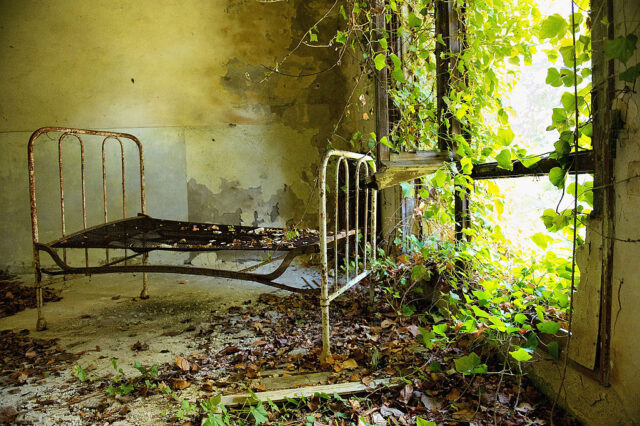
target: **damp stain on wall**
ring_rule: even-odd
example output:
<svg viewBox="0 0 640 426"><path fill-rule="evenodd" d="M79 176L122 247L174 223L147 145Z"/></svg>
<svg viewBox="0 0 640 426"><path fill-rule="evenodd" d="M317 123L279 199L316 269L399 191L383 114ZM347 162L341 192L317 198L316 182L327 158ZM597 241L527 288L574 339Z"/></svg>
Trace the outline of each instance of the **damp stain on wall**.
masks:
<svg viewBox="0 0 640 426"><path fill-rule="evenodd" d="M302 218L296 217L303 202L286 184L265 201L262 186L243 188L239 181L220 178L220 190L216 192L211 191L206 185L199 183L193 177L187 184L188 196L188 212L190 221L229 224L235 225L268 226L287 226L298 222Z"/></svg>

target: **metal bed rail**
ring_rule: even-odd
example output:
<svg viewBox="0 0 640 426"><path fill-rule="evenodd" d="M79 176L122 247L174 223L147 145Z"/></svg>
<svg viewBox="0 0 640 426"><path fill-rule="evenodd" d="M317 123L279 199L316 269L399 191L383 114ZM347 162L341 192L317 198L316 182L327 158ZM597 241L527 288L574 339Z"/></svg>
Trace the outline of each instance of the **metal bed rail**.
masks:
<svg viewBox="0 0 640 426"><path fill-rule="evenodd" d="M122 171L121 176L123 212L123 219L126 218L126 186L124 145L123 140L130 140L137 146L139 155L140 202L141 213L146 214L144 168L143 149L140 141L134 136L126 133L57 127L44 127L35 131L30 137L28 145L28 161L30 202L35 282L38 316L37 329L42 330L46 328L46 322L42 314L42 272L39 253L40 249L38 226L38 215L36 195L35 163L34 154L35 143L41 135L51 133L60 133L57 143L58 149L58 157L61 227L62 237L66 236L65 193L64 183L63 142L69 138L74 139L79 143L80 151L81 192L82 206L82 229L87 230L87 215L85 181L85 145L83 136L98 136L103 138L101 148L102 152L103 204L103 212L104 222L108 223L108 209L107 180L105 146L108 141L113 140L119 142L120 147ZM143 272L143 286L140 297L147 298L147 275ZM85 268L89 268L89 259L88 250L85 249ZM145 253L141 255L143 264L147 263L149 254ZM125 263L130 258L125 251L123 259ZM63 260L66 264L66 249L63 249ZM106 262L110 263L108 248L106 254Z"/></svg>
<svg viewBox="0 0 640 426"><path fill-rule="evenodd" d="M366 265L371 266L371 262L367 263L368 257L375 261L376 251L376 220L377 190L365 188L363 227L364 232L360 235L360 197L361 193L360 178L364 171L365 179L376 172L375 160L368 155L339 150L331 150L326 153L321 165L320 174L319 227L320 234L321 272L321 288L320 301L322 317L322 350L321 357L323 361L331 355L329 309L330 303L350 288L363 280L370 272ZM343 266L344 270L342 284L340 278L340 263L337 238L333 240L333 281L331 287L329 281L329 268L328 249L327 182L328 166L332 160L336 162L334 191L335 195L333 222L334 234L338 234L340 202L340 170L344 171L345 193L343 207L345 232L347 236L345 241ZM354 215L350 214L349 201L351 190L349 175L349 161L355 162L355 177L354 194L355 204ZM351 260L349 247L350 223L351 219L354 227L354 276L350 279ZM362 250L362 271L360 271L360 250Z"/></svg>

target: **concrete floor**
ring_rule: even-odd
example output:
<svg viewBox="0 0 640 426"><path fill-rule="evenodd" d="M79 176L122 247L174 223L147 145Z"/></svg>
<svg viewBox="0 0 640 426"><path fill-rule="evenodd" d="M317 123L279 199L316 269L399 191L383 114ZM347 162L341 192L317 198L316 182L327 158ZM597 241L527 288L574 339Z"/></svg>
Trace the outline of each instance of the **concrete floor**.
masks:
<svg viewBox="0 0 640 426"><path fill-rule="evenodd" d="M0 329L30 329L32 337L58 338L60 346L70 353L86 351L76 363L84 367L94 364L95 368L90 374L98 378L112 372L111 358L116 358L126 374L137 375L133 367L134 361L149 365L174 361L176 356L193 353L197 345L194 332L185 332L172 336L170 332L181 332L191 325L197 329L207 324L212 315L224 314L229 306L240 305L256 298L263 293L281 291L273 288L255 283L206 277L166 274L149 274L149 300L137 300L141 286L141 275L114 274L74 278L51 285L61 289L62 301L45 304L44 312L49 328L41 332L35 331L36 309L30 309L0 320ZM66 401L72 396L77 381L70 367L58 377L50 377L40 382L19 386L17 391L13 387L0 388L0 407L12 406L22 413L16 420L23 423L54 424L82 423L82 419L67 407L30 411L35 406L35 401L43 398ZM176 409L165 398L149 397L139 401L127 401L132 410L127 416L127 423L154 424L161 420L159 412ZM300 286L305 285L300 277L304 275L309 281L319 279L316 271L294 264L279 281L288 284ZM209 352L216 352L231 343L237 344L249 335L241 333L229 334L222 330L211 341ZM146 351L132 351L131 346L138 342L150 345ZM26 275L23 282L28 283L32 278ZM89 400L82 404L93 403Z"/></svg>

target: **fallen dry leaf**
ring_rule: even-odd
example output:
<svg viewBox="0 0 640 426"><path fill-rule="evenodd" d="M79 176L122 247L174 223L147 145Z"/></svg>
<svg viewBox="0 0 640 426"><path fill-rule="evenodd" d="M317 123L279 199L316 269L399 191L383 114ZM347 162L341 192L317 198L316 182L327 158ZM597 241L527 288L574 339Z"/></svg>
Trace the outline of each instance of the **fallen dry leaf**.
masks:
<svg viewBox="0 0 640 426"><path fill-rule="evenodd" d="M229 346L228 346L220 351L218 354L219 355L227 355L235 353L239 351L239 349L237 346L233 345Z"/></svg>
<svg viewBox="0 0 640 426"><path fill-rule="evenodd" d="M184 379L172 378L170 382L171 386L174 390L182 390L187 388L192 384Z"/></svg>
<svg viewBox="0 0 640 426"><path fill-rule="evenodd" d="M358 368L358 364L357 363L354 359L350 358L345 361L341 363L342 369L346 370L350 370Z"/></svg>
<svg viewBox="0 0 640 426"><path fill-rule="evenodd" d="M475 410L467 409L463 409L461 410L456 412L452 414L452 417L457 420L462 421L469 422L474 418L476 413Z"/></svg>
<svg viewBox="0 0 640 426"><path fill-rule="evenodd" d="M175 360L175 365L179 368L184 371L189 371L191 366L190 367L190 363L185 359L180 356L177 356Z"/></svg>
<svg viewBox="0 0 640 426"><path fill-rule="evenodd" d="M386 319L382 321L381 326L383 328L388 328L395 324L393 321Z"/></svg>
<svg viewBox="0 0 640 426"><path fill-rule="evenodd" d="M400 395L405 405L407 404L413 394L413 386L410 384L406 384L404 388L401 390Z"/></svg>
<svg viewBox="0 0 640 426"><path fill-rule="evenodd" d="M458 388L454 388L447 394L446 398L450 401L453 401L458 400L461 394L459 389Z"/></svg>

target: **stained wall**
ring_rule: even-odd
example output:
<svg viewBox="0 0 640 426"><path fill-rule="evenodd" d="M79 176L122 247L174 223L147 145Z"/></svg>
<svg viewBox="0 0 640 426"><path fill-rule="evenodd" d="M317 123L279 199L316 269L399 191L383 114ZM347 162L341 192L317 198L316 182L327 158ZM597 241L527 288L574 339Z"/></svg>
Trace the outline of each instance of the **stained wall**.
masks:
<svg viewBox="0 0 640 426"><path fill-rule="evenodd" d="M253 225L316 224L314 197L318 164L330 141L341 143L331 136L351 94L359 95L348 57L330 71L322 72L338 61L338 52L333 48L296 47L307 30L332 6L323 1L262 2L253 0L103 1L56 0L49 2L0 0L0 185L0 270L27 271L32 263L26 152L28 136L41 126L64 126L125 131L141 138L146 154L148 213L156 217ZM36 154L39 182L43 185L38 201L43 223L43 239L55 237L59 228L56 152L52 144L42 143ZM341 25L338 10L332 10L319 29L327 37ZM314 74L298 78L274 74L267 78L266 70L294 50L280 70L291 75ZM102 205L102 194L94 182L88 194L89 206ZM89 214L97 223L102 219L97 211ZM72 174L72 159L64 160ZM342 120L348 128L356 123ZM71 221L79 226L77 214ZM76 156L72 148L66 156Z"/></svg>

